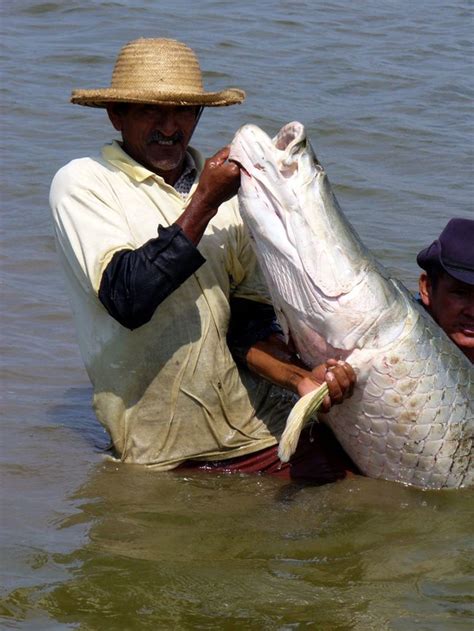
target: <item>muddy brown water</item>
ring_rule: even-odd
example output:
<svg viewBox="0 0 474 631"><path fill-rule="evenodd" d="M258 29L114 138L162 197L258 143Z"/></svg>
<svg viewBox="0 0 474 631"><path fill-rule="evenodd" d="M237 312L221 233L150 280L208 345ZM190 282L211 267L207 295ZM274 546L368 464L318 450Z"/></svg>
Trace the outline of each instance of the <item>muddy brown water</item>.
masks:
<svg viewBox="0 0 474 631"><path fill-rule="evenodd" d="M109 461L103 454L108 441L90 409L91 390L80 358L52 238L48 204L48 187L55 170L72 158L94 153L114 136L103 112L67 104L70 88L108 85L113 60L121 45L141 35L182 38L199 52L208 90L238 85L249 93L245 105L205 111L193 143L209 155L228 142L239 125L252 121L272 133L291 119L305 122L320 161L325 165L342 206L368 246L412 290L416 286L415 253L434 239L451 216L473 216L472 2L392 1L342 2L201 0L50 2L16 0L2 5L3 186L1 219L2 389L1 471L2 623L4 629L200 629L459 630L472 628L472 532L474 500L472 491L427 492L362 477L323 487L302 488L264 477L159 474Z"/></svg>

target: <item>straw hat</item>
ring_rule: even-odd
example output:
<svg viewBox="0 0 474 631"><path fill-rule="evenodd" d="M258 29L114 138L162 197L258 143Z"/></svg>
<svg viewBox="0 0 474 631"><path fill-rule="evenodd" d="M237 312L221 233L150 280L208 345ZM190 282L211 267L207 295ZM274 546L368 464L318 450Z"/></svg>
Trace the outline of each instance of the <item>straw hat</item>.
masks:
<svg viewBox="0 0 474 631"><path fill-rule="evenodd" d="M103 108L113 102L119 102L176 105L225 106L240 103L245 99L245 92L234 87L218 92L205 92L202 83L202 76L198 60L193 50L184 44L172 39L146 39L142 38L128 43L121 50L117 58L110 87L84 90L72 90L71 102L80 105Z"/></svg>

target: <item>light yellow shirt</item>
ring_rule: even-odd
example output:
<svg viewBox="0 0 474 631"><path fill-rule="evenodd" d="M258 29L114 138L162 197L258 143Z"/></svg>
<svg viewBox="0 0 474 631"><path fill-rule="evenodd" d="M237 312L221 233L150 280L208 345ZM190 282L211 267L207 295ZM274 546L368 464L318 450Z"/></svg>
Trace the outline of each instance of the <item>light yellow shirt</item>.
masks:
<svg viewBox="0 0 474 631"><path fill-rule="evenodd" d="M53 180L50 196L57 246L65 274L83 360L94 388L93 405L98 418L110 433L116 450L123 461L147 464L163 470L173 468L188 459L208 460L234 457L254 452L276 443L282 431L291 403L281 391L237 367L226 344L230 295L268 303L267 293L256 267L256 261L238 211L236 198L223 204L207 228L197 248L207 261L176 290L160 304L150 322L132 331L122 326L107 313L97 296L102 274L115 252L125 249L135 249L157 235L158 225L169 226L178 218L196 187L185 200L160 177L134 161L115 142L103 148L101 157L74 160L60 170ZM190 147L190 152L200 173L203 165L202 156Z"/></svg>

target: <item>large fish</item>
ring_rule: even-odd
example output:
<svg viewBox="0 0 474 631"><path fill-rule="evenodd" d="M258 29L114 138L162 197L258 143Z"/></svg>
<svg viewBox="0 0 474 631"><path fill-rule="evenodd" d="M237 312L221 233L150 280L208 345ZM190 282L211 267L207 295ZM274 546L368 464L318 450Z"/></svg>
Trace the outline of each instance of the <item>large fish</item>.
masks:
<svg viewBox="0 0 474 631"><path fill-rule="evenodd" d="M331 356L350 361L358 375L357 386L352 397L321 417L327 422L346 451L364 474L424 488L457 488L474 484L472 461L474 425L474 371L469 361L416 302L405 288L388 274L365 247L341 211L324 170L317 161L301 123L293 122L283 127L273 141L257 126L246 125L238 131L232 143L230 157L243 167L239 197L242 214L251 234L259 261L267 281L277 315L285 333L292 338L301 357L310 368Z"/></svg>

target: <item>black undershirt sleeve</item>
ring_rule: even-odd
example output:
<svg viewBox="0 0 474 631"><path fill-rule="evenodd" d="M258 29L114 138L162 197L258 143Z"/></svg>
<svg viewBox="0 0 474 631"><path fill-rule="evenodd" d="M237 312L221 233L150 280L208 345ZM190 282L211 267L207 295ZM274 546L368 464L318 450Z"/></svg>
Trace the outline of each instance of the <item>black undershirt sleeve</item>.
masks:
<svg viewBox="0 0 474 631"><path fill-rule="evenodd" d="M158 306L205 262L204 258L178 225L164 227L160 225L158 229L160 235L134 250L125 249L115 253L103 273L98 294L100 300L111 316L125 327L131 330L138 328L150 320ZM232 353L237 361L244 362L248 350L255 343L268 337L273 333L282 333L272 306L245 299L230 298L231 316L227 340Z"/></svg>
<svg viewBox="0 0 474 631"><path fill-rule="evenodd" d="M99 299L111 316L126 328L133 330L148 322L161 302L175 290L206 261L196 247L185 235L178 225L174 224L169 227L158 226L158 237L154 238L135 250L122 250L115 253L103 273L98 294Z"/></svg>

